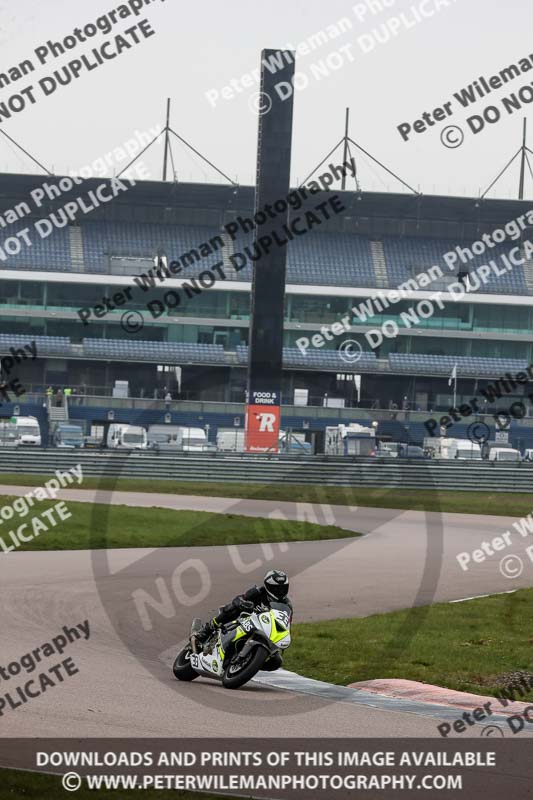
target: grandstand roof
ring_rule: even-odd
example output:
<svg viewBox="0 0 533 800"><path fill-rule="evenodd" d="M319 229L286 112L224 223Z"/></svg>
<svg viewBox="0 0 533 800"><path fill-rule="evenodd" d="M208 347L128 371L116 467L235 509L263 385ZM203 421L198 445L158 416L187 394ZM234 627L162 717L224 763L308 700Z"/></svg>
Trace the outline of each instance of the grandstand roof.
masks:
<svg viewBox="0 0 533 800"><path fill-rule="evenodd" d="M338 192L344 198L347 211L344 217L333 220L327 229L387 235L432 235L452 238L457 235L457 225L461 226L461 238L475 236L476 232L488 230L519 216L531 207L531 202L505 199L484 199L431 195L417 195L402 193L368 192L357 193L351 192ZM161 223L192 222L208 224L223 211L228 214L253 213L255 187L247 186L236 187L221 184L177 183L154 181L140 181L127 192L120 195L113 202L102 206L91 213L87 219L128 220L141 220ZM44 182L57 183L63 176L55 176L0 173L0 213L29 198L30 192ZM46 213L109 180L104 178L90 178L57 200L47 202ZM193 213L193 219L182 219L185 208ZM310 197L310 206L317 200Z"/></svg>

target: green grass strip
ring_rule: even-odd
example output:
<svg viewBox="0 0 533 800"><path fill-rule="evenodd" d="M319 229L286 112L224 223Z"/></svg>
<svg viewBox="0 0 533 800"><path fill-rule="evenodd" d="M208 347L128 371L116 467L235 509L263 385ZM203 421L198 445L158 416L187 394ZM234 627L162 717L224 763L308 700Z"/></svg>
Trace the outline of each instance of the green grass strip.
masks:
<svg viewBox="0 0 533 800"><path fill-rule="evenodd" d="M264 484L169 481L127 478L85 478L80 488L138 492L179 494L215 497L230 497L259 500L290 501L372 507L511 516L520 517L533 511L533 496L529 493L476 492L445 490L413 490L357 487L316 486L289 484ZM50 476L19 474L0 474L0 485L15 485L40 486Z"/></svg>
<svg viewBox="0 0 533 800"><path fill-rule="evenodd" d="M62 521L55 510L49 519L42 517L42 512L62 501L38 501L25 517L16 514L10 521L4 521L0 527L0 536L6 548L14 544L8 533L26 522L23 535L28 538L33 532L32 519L42 520L49 530L42 530L37 537L22 545L16 550L68 550L147 547L181 547L322 540L353 537L359 534L334 526L305 521L300 522L197 511L180 511L157 508L83 503L63 500L71 516ZM8 496L0 498L2 506L11 504L16 498ZM4 555L0 544L0 558Z"/></svg>
<svg viewBox="0 0 533 800"><path fill-rule="evenodd" d="M521 670L533 672L533 589L525 589L512 594L497 595L459 603L444 603L355 619L343 619L326 622L293 625L293 639L283 663L289 669L311 678L342 685L372 679L395 678L414 680L458 690L488 695L496 691L495 678L501 674ZM533 691L522 698L533 701Z"/></svg>

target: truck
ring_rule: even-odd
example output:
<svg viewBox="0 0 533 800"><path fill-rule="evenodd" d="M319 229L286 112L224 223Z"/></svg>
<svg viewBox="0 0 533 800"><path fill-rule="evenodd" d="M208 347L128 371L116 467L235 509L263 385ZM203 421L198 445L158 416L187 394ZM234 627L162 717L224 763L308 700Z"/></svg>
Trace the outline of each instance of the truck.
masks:
<svg viewBox="0 0 533 800"><path fill-rule="evenodd" d="M423 448L425 452L433 458L447 460L451 459L466 460L481 460L482 456L481 445L468 439L437 437L426 437L423 442Z"/></svg>
<svg viewBox="0 0 533 800"><path fill-rule="evenodd" d="M59 423L56 428L53 434L53 443L55 447L64 448L84 448L85 443L82 426L68 423Z"/></svg>
<svg viewBox="0 0 533 800"><path fill-rule="evenodd" d="M16 417L12 417L11 421L15 426L16 444L23 446L41 446L42 441L40 428L38 420L34 417L25 417L20 416Z"/></svg>
<svg viewBox="0 0 533 800"><path fill-rule="evenodd" d="M107 435L107 447L113 449L125 449L134 450L141 449L143 450L147 448L147 434L146 429L140 426L129 425L122 423L110 424Z"/></svg>
<svg viewBox="0 0 533 800"><path fill-rule="evenodd" d="M148 448L152 448L159 451L177 451L180 449L179 438L180 427L167 424L157 424L155 425L150 425L147 432Z"/></svg>
<svg viewBox="0 0 533 800"><path fill-rule="evenodd" d="M375 428L362 426L356 423L351 423L348 425L342 425L326 427L325 434L325 453L332 455L373 456L376 452Z"/></svg>

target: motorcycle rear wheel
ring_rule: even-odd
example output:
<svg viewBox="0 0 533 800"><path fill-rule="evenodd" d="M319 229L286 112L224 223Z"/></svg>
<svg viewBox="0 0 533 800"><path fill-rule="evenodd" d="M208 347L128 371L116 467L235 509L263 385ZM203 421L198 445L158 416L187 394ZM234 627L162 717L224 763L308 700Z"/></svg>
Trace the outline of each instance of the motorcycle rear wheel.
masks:
<svg viewBox="0 0 533 800"><path fill-rule="evenodd" d="M190 664L191 647L188 645L179 652L173 664L173 674L178 680L185 681L192 681L198 677L198 673L194 670Z"/></svg>
<svg viewBox="0 0 533 800"><path fill-rule="evenodd" d="M230 689L237 689L247 682L252 679L262 666L269 654L263 647L257 646L240 669L236 667L240 666L232 660L223 672L222 682L224 687Z"/></svg>

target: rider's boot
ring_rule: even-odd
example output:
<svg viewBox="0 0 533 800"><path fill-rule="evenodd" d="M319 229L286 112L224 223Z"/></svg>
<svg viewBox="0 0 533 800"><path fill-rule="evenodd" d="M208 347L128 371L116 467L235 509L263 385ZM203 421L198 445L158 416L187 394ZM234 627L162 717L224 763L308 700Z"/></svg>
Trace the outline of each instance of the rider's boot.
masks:
<svg viewBox="0 0 533 800"><path fill-rule="evenodd" d="M203 626L196 634L196 639L201 646L216 632L216 626L211 620L206 623Z"/></svg>

